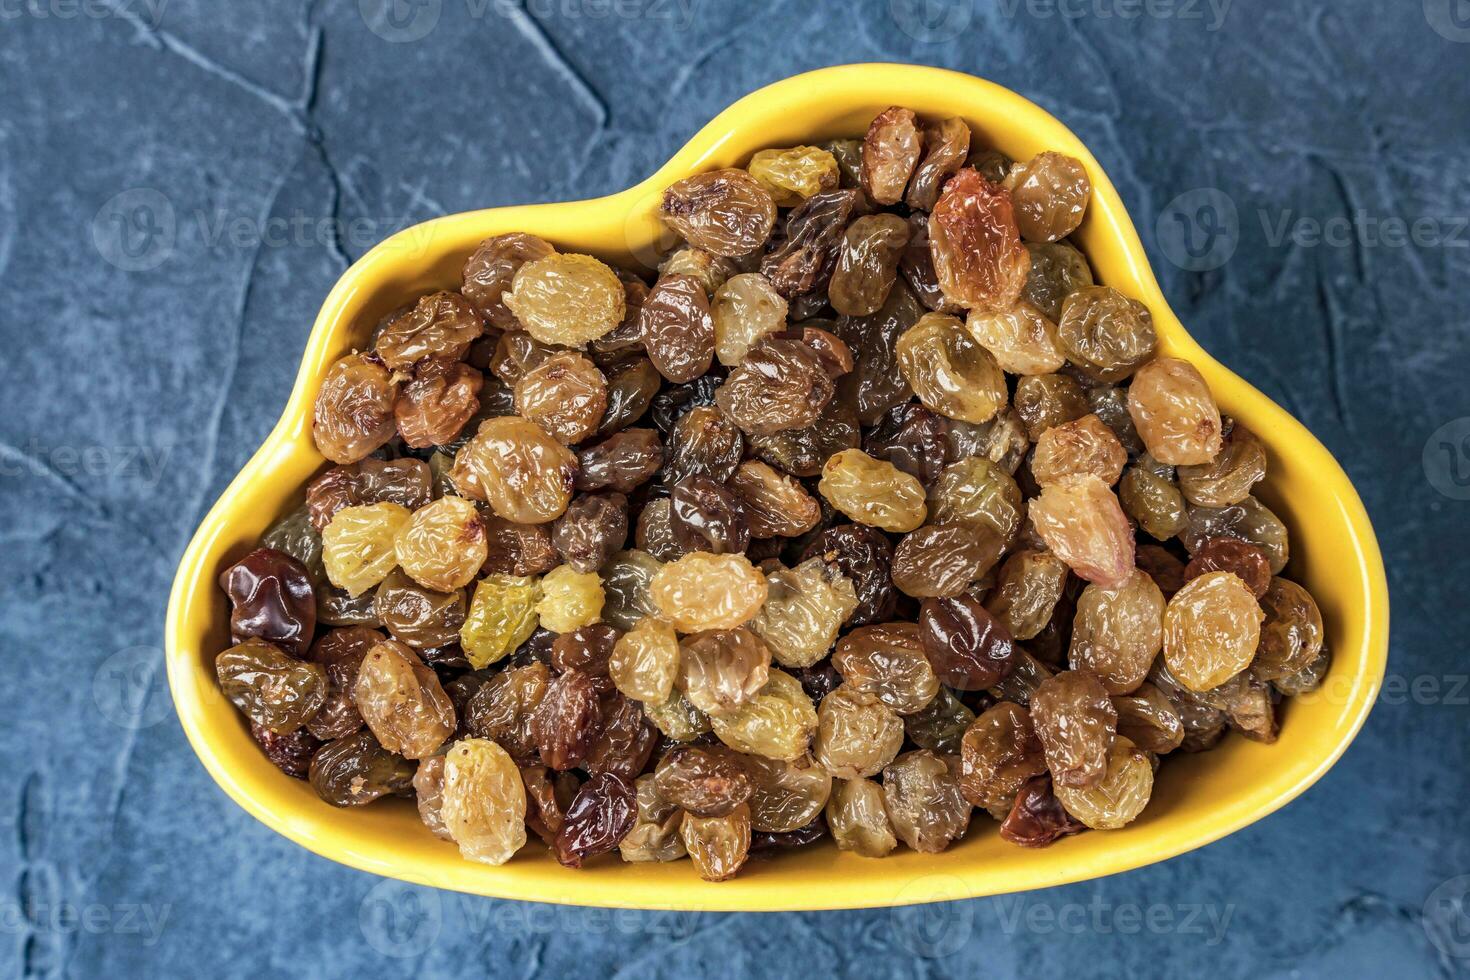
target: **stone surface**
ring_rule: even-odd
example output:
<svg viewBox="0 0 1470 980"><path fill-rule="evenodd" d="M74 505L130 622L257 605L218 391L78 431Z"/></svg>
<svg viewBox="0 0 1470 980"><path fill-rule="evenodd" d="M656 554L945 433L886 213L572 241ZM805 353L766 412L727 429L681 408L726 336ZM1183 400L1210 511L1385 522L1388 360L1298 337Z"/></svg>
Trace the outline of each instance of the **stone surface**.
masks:
<svg viewBox="0 0 1470 980"><path fill-rule="evenodd" d="M1470 970L1469 693L1464 645L1470 613L1462 594L1470 536L1470 322L1467 152L1470 31L1461 0L1268 3L1005 0L731 3L708 0L354 0L312 5L159 0L21 0L0 5L0 329L5 406L0 417L0 624L8 681L0 690L0 870L0 972L7 976L370 975L391 956L420 975L794 976L848 968L868 976L1037 975L1460 975ZM1336 453L1361 490L1381 536L1396 604L1389 687L1357 743L1317 787L1276 815L1205 849L1135 873L1024 896L898 910L772 916L625 914L486 901L388 883L314 857L255 822L218 790L191 753L166 701L159 626L174 565L198 519L276 420L317 306L345 265L390 231L442 212L607 193L643 178L721 107L762 84L820 65L879 60L922 62L980 73L1029 95L1079 132L1120 187L1176 311L1207 348L1297 415Z"/></svg>

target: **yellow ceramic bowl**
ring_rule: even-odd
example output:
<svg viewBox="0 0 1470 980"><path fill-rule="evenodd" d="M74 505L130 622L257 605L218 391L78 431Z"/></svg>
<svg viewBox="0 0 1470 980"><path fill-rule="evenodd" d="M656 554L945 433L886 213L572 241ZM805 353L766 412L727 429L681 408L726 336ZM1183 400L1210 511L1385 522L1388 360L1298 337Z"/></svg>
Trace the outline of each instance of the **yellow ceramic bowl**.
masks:
<svg viewBox="0 0 1470 980"><path fill-rule="evenodd" d="M1332 456L1299 422L1201 350L1169 310L1119 196L1087 148L1056 119L1012 91L971 76L922 67L877 64L835 67L787 79L746 97L715 118L661 169L636 187L600 200L485 210L440 218L396 234L354 264L329 294L312 331L291 397L277 426L209 513L181 560L166 620L168 674L179 718L205 767L230 796L265 824L320 855L377 874L490 896L587 905L705 910L802 910L891 905L1005 893L1087 879L1143 866L1209 843L1269 814L1303 792L1339 758L1366 718L1384 674L1388 631L1387 591L1379 549L1361 500ZM759 148L860 135L877 112L896 103L929 117L963 116L979 140L1022 160L1046 149L1082 159L1095 187L1086 220L1076 236L1100 280L1145 303L1152 311L1164 351L1197 365L1225 410L1261 436L1270 451L1270 474L1261 495L1292 529L1290 576L1308 587L1321 606L1334 662L1323 690L1286 705L1279 742L1266 746L1232 736L1210 753L1169 757L1144 816L1122 831L1085 833L1039 851L1005 844L982 813L967 839L944 854L928 855L901 848L886 859L864 859L824 844L749 864L733 882L700 882L687 862L655 865L599 860L580 872L561 868L541 846L530 846L502 868L469 863L423 828L410 801L391 800L357 810L336 810L316 798L308 785L276 771L255 745L240 714L219 694L212 661L228 645L226 600L215 584L220 571L250 550L269 522L300 501L304 483L324 466L310 436L310 415L320 380L334 359L365 344L374 322L424 290L457 286L463 259L486 236L517 230L538 234L562 249L593 253L614 264L648 265L666 241L654 213L662 188L694 172L742 164Z"/></svg>

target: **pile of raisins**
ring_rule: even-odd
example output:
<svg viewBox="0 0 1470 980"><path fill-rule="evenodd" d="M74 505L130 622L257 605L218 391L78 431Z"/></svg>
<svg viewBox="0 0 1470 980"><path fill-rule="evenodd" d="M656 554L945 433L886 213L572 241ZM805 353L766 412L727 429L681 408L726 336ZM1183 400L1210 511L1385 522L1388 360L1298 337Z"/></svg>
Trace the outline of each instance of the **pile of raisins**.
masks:
<svg viewBox="0 0 1470 980"><path fill-rule="evenodd" d="M667 188L660 216L682 239L652 282L523 233L489 238L468 258L460 290L428 294L379 323L368 348L339 360L316 396L314 437L330 465L251 553L222 573L234 646L217 657L218 680L270 760L338 808L413 796L425 825L473 861L504 863L534 834L569 868L617 851L625 862L690 860L703 879L729 879L753 853L832 840L839 849L879 857L899 845L937 853L965 835L977 806L997 822L1002 839L1033 848L1085 830L1123 827L1145 809L1162 755L1210 749L1229 730L1270 743L1280 699L1318 686L1328 666L1321 616L1310 594L1286 578L1287 528L1252 492L1267 470L1263 443L1221 412L1192 365L1159 355L1149 309L1094 279L1086 257L1067 240L1083 220L1092 187L1080 161L1051 152L1020 163L980 146L959 118L928 122L897 106L878 115L864 138L759 152L746 167L698 174Z"/></svg>

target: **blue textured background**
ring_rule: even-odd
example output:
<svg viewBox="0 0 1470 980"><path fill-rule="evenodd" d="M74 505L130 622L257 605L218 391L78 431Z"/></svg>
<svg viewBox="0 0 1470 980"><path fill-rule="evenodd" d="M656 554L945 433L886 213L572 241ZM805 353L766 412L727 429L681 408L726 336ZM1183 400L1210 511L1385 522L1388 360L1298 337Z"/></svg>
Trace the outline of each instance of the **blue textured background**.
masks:
<svg viewBox="0 0 1470 980"><path fill-rule="evenodd" d="M871 975L1149 975L1208 970L1223 975L1462 975L1470 969L1470 853L1465 580L1470 498L1470 232L1470 4L1457 0L1290 3L1207 0L911 0L751 5L703 0L406 0L386 19L383 0L298 5L167 0L2 0L0 14L0 613L5 678L0 697L0 964L3 975L364 975L396 955L424 976L486 971L499 976L774 976L845 967ZM1112 175L1141 230L1175 309L1205 346L1301 418L1338 456L1361 489L1382 540L1396 605L1388 691L1353 748L1320 784L1281 813L1208 848L1138 872L1032 895L903 910L773 916L619 914L485 901L390 884L309 855L249 818L214 786L185 743L162 687L160 623L174 564L201 514L274 423L318 304L348 262L396 228L448 211L609 193L645 176L716 111L749 90L803 69L868 59L931 63L981 74L1026 93L1078 131ZM1390 231L1395 220L1417 230L1411 243Z"/></svg>

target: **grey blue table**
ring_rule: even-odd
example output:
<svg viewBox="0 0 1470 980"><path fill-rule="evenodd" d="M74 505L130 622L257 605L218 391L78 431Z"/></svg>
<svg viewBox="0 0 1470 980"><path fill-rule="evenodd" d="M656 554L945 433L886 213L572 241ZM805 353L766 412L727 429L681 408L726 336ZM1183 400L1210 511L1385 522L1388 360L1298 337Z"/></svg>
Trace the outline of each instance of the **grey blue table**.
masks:
<svg viewBox="0 0 1470 980"><path fill-rule="evenodd" d="M359 0L310 4L168 0L0 0L0 759L0 974L8 976L364 976L409 969L419 975L780 977L850 967L866 976L1383 976L1450 976L1470 973L1470 600L1470 229L1470 5L1463 0L922 0L743 3L694 0ZM1136 872L1047 892L910 909L771 916L612 913L482 900L389 884L312 856L253 821L214 786L185 743L162 682L160 621L174 566L197 520L278 417L318 303L347 264L392 230L446 211L611 193L643 177L725 104L766 82L821 65L870 60L916 61L979 73L1027 94L1076 129L1108 169L1136 220L1174 308L1207 348L1301 418L1340 458L1366 500L1385 550L1395 610L1386 693L1346 757L1310 792L1271 818L1197 852Z"/></svg>

